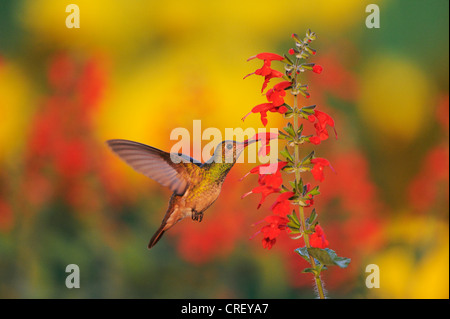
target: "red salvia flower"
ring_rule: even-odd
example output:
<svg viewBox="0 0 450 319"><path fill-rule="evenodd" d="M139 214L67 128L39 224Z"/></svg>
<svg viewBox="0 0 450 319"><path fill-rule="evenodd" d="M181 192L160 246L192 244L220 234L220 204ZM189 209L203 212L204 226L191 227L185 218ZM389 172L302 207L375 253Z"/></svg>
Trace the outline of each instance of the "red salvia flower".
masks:
<svg viewBox="0 0 450 319"><path fill-rule="evenodd" d="M276 60L280 61L284 59L285 58L281 56L276 54L270 53L261 53L249 58L247 61L249 61L256 58L260 59L264 61L263 67L259 69L252 73L248 74L244 77L244 79L249 76L253 74L260 75L265 77L265 80L263 84L261 92L263 92L270 80L271 79L275 77L281 78L284 74L280 72L271 68L271 61Z"/></svg>
<svg viewBox="0 0 450 319"><path fill-rule="evenodd" d="M273 105L277 107L283 105L284 103L284 97L286 94L285 90L293 84L289 81L284 81L274 85L274 87L273 88L268 90L266 94L266 97L269 102L272 102Z"/></svg>
<svg viewBox="0 0 450 319"><path fill-rule="evenodd" d="M289 202L289 198L293 196L295 194L292 192L284 192L278 196L275 202L272 206L271 208L274 214L280 216L285 217L290 213L292 209L292 205L290 201Z"/></svg>
<svg viewBox="0 0 450 319"><path fill-rule="evenodd" d="M286 229L286 226L289 221L287 218L274 215L265 217L264 221L268 222L269 224L262 227L260 231L257 232L254 236L259 233L262 233L263 235L262 243L264 248L271 249L276 242L276 238L280 235L281 231Z"/></svg>
<svg viewBox="0 0 450 319"><path fill-rule="evenodd" d="M251 194L257 193L261 193L262 197L259 203L257 208L259 209L265 200L267 196L273 193L279 193L281 189L280 188L283 182L280 169L285 166L287 162L278 162L277 169L275 173L271 174L262 174L260 170L261 166L269 167L270 163L268 164L258 166L253 169L250 173L258 173L259 177L258 182L259 186L256 187L249 192L243 195L241 198L245 198L247 196Z"/></svg>
<svg viewBox="0 0 450 319"><path fill-rule="evenodd" d="M329 244L328 240L327 240L323 230L320 225L316 225L315 227L315 231L310 237L310 244L312 247L319 248L323 249L328 247L330 245Z"/></svg>
<svg viewBox="0 0 450 319"><path fill-rule="evenodd" d="M250 174L259 174L260 176L260 178L266 174L263 172L261 172L261 168L268 168L271 164L272 163L268 163L266 164L262 164L255 167L250 170L250 172L249 172L243 176L240 180L241 181L247 176ZM287 163L288 162L278 161L276 169L272 172L268 172L266 173L271 174L275 173L283 168Z"/></svg>
<svg viewBox="0 0 450 319"><path fill-rule="evenodd" d="M309 141L313 144L318 145L322 141L328 139L329 135L326 126L331 126L334 130L336 138L337 138L337 133L335 127L335 123L333 119L327 114L321 111L315 110L314 115L310 115L308 116L308 120L312 123L316 122L314 125L316 132L317 136L316 136L309 138Z"/></svg>
<svg viewBox="0 0 450 319"><path fill-rule="evenodd" d="M241 119L244 121L246 117L253 113L260 113L261 117L261 121L264 126L268 125L267 124L267 112L276 112L282 114L286 113L287 109L284 105L284 97L286 94L285 90L289 87L292 83L288 81L284 81L277 84L271 89L267 91L266 96L268 103L265 103L257 105L246 115Z"/></svg>
<svg viewBox="0 0 450 319"><path fill-rule="evenodd" d="M321 182L324 180L324 176L323 171L324 167L329 166L330 166L331 170L332 168L329 161L323 158L313 158L312 160L311 158L311 163L315 165L314 166L311 171L311 172L313 175L314 179L315 179Z"/></svg>
<svg viewBox="0 0 450 319"><path fill-rule="evenodd" d="M278 107L273 105L275 104L271 103L264 103L256 106L247 114L242 118L242 122L243 121L252 113L260 113L261 117L261 121L264 127L265 126L266 126L268 121L267 118L267 113L268 111L272 112L276 112L282 114L286 113L287 109L284 105L278 106Z"/></svg>

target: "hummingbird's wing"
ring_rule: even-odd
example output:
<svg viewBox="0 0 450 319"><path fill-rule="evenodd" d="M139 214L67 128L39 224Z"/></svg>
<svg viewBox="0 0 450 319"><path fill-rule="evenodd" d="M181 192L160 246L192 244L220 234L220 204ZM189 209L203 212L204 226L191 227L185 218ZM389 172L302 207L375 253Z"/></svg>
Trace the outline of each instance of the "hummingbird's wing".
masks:
<svg viewBox="0 0 450 319"><path fill-rule="evenodd" d="M147 145L127 140L117 139L107 141L108 146L124 161L137 171L158 182L164 186L169 187L172 191L178 195L183 195L189 185L189 176L196 170L200 170L201 163L185 155L181 154L168 153ZM174 159L177 163L173 163Z"/></svg>

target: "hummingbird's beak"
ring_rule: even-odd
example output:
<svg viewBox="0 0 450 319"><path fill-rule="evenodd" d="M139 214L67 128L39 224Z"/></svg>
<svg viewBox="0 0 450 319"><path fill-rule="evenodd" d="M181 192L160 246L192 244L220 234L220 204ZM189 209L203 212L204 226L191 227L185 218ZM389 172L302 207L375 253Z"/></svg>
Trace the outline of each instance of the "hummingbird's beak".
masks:
<svg viewBox="0 0 450 319"><path fill-rule="evenodd" d="M249 139L251 140L246 140L243 142L238 142L236 146L236 157L237 159L240 155L248 145L252 144L258 141L255 139Z"/></svg>
<svg viewBox="0 0 450 319"><path fill-rule="evenodd" d="M247 147L247 146L256 142L258 140L254 139L250 139L252 140L245 140L243 143L243 148Z"/></svg>

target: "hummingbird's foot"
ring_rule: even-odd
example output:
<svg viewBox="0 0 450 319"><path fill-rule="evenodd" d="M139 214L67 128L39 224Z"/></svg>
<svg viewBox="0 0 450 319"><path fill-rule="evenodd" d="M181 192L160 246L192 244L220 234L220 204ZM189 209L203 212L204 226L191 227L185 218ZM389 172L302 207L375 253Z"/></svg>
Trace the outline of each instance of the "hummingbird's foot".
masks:
<svg viewBox="0 0 450 319"><path fill-rule="evenodd" d="M197 212L193 210L192 213L192 220L199 220L197 221L201 222L203 218L203 212Z"/></svg>

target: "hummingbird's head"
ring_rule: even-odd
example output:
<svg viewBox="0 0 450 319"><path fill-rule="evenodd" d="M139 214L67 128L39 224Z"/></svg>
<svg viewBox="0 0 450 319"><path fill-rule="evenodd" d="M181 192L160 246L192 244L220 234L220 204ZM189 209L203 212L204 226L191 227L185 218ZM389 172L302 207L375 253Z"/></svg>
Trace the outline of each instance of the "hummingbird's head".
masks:
<svg viewBox="0 0 450 319"><path fill-rule="evenodd" d="M227 140L222 142L217 146L213 156L216 163L235 163L237 159L247 146L257 141L255 140L246 140L243 142L239 142L231 140Z"/></svg>

